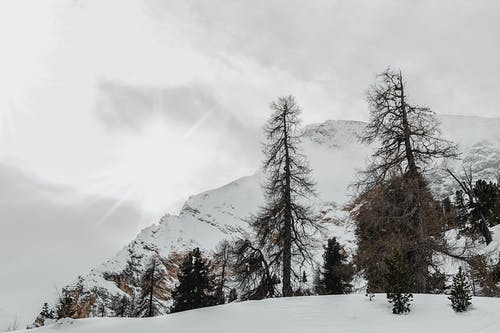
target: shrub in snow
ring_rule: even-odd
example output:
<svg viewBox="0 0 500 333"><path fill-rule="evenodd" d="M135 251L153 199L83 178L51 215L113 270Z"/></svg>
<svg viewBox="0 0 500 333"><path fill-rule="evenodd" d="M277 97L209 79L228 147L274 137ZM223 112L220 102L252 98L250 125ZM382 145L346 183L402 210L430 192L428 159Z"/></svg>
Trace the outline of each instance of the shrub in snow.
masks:
<svg viewBox="0 0 500 333"><path fill-rule="evenodd" d="M351 292L352 288L351 282L353 273L352 264L347 263L348 257L341 245L337 242L336 237L329 239L323 255L323 260L324 260L322 273L323 277L319 279L319 284L317 287L317 292L321 294L345 294Z"/></svg>
<svg viewBox="0 0 500 333"><path fill-rule="evenodd" d="M413 282L410 269L403 259L401 253L396 252L392 257L386 260L387 272L385 275L386 291L389 302L393 304L393 314L402 314L410 312L410 302L412 301L413 295L407 291L411 290Z"/></svg>
<svg viewBox="0 0 500 333"><path fill-rule="evenodd" d="M471 305L471 297L469 289L470 287L466 280L461 267L459 267L458 273L454 276L453 281L452 289L451 290L451 294L449 298L451 301L453 310L457 312L461 312L466 311L469 305Z"/></svg>
<svg viewBox="0 0 500 333"><path fill-rule="evenodd" d="M32 328L44 326L47 322L48 321L52 320L55 316L54 312L49 306L47 302L45 302L40 313L36 318L34 323L28 327Z"/></svg>

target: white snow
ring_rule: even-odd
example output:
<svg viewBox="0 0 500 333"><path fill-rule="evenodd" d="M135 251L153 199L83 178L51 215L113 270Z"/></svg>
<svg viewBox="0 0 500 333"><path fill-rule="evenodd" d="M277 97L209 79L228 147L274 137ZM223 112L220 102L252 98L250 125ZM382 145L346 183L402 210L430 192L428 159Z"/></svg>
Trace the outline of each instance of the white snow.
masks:
<svg viewBox="0 0 500 333"><path fill-rule="evenodd" d="M8 330L6 329L11 329L14 325L18 325L18 328L21 328L21 324L17 316L5 310L0 308L0 332L3 332Z"/></svg>
<svg viewBox="0 0 500 333"><path fill-rule="evenodd" d="M349 295L316 296L273 299L250 301L194 310L152 318L137 319L99 318L76 320L65 319L41 329L27 332L96 333L134 333L141 332L154 333L158 332L211 333L252 333L261 332L284 333L357 332L383 333L392 332L448 332L459 333L480 332L484 333L500 331L500 298L480 298L474 297L469 311L462 313L454 313L446 296L442 295L415 295L411 307L411 313L404 315L393 315L384 294L377 294L373 301L362 295Z"/></svg>

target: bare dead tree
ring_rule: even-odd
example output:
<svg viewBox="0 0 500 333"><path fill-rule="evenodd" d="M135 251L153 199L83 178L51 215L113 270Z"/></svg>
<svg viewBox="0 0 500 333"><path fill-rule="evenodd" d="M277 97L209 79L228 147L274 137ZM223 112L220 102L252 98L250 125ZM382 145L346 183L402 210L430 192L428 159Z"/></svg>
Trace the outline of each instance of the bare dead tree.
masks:
<svg viewBox="0 0 500 333"><path fill-rule="evenodd" d="M157 316L166 310L160 300L163 294L164 296L167 292L166 285L166 278L165 269L161 261L157 255L153 255L150 260L141 278L140 287L141 287L141 291L138 304L137 303L136 315L140 317L150 317Z"/></svg>
<svg viewBox="0 0 500 333"><path fill-rule="evenodd" d="M356 185L363 190L369 190L374 186L386 180L395 174L399 175L407 173L412 174L425 171L430 162L437 158L457 158L457 149L456 145L440 137L439 124L434 113L429 108L409 103L406 91L406 86L401 71L395 71L388 69L378 76L380 81L372 86L367 93L367 98L370 108L370 118L364 134L360 139L365 143L380 142L380 147L373 153L372 162L366 171L362 172L362 178Z"/></svg>
<svg viewBox="0 0 500 333"><path fill-rule="evenodd" d="M213 258L211 262L211 268L214 273L216 277L216 288L215 295L219 304L225 304L225 295L226 283L228 279L229 266L230 262L230 257L231 245L229 241L225 240L218 244L213 254Z"/></svg>
<svg viewBox="0 0 500 333"><path fill-rule="evenodd" d="M231 270L239 289L242 293L242 299L254 299L271 298L277 296L278 292L276 286L280 282L276 276L264 253L257 247L255 247L248 239L241 239L236 241L230 249L231 266Z"/></svg>
<svg viewBox="0 0 500 333"><path fill-rule="evenodd" d="M370 192L398 177L402 177L401 184L405 186L404 199L398 198L394 200L404 200L404 210L398 209L398 219L403 218L407 225L404 229L412 239L413 249L408 249L410 263L415 269L415 292L423 292L427 290L427 279L432 251L427 244L430 236L429 224L426 220L429 210L424 207L429 204L427 184L422 174L433 160L437 158L453 158L457 156L456 145L441 138L438 123L433 112L429 108L409 103L404 80L401 71L395 71L388 69L379 75L379 81L368 90L367 97L370 108L370 119L364 134L360 139L365 143L379 142L381 146L372 154L372 160L366 171L362 171L360 180L355 184L360 195L357 199L358 203L370 197ZM388 217L380 216L385 221Z"/></svg>
<svg viewBox="0 0 500 333"><path fill-rule="evenodd" d="M282 267L282 296L293 296L292 276L300 279L300 271L295 271L291 261L297 261L300 266L311 259L310 249L313 245L312 235L321 228L317 221L312 216L310 207L302 204L300 200L314 195L314 184L310 175L311 171L304 156L300 152L299 146L301 139L300 121L299 116L301 111L293 96L279 97L279 99L271 104L272 114L265 128L265 132L267 141L263 150L265 155L264 168L267 178L265 186L266 204L257 215L252 217L250 223L256 232L256 238L260 247L268 254L271 265Z"/></svg>

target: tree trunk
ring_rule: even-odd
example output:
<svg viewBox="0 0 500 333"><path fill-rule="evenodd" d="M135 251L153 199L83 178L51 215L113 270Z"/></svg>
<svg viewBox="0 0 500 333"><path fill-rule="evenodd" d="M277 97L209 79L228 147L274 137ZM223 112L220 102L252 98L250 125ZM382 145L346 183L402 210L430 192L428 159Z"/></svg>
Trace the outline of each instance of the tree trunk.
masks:
<svg viewBox="0 0 500 333"><path fill-rule="evenodd" d="M425 258L426 255L424 247L425 232L424 227L424 222L422 219L422 214L420 194L421 186L411 142L411 131L408 120L408 107L405 100L405 95L404 84L401 72L400 72L398 77L400 85L400 91L402 118L402 122L404 134L405 153L408 166L407 174L410 179L410 184L414 186L413 192L414 190L416 210L411 223L415 223L417 235L416 236L416 247L413 261L415 272L415 289L417 293L422 293L426 292L426 283L428 270Z"/></svg>
<svg viewBox="0 0 500 333"><path fill-rule="evenodd" d="M220 291L220 296L223 297L224 297L225 278L226 273L227 257L227 247L228 246L224 245L223 252L223 261L222 266L221 279L219 287Z"/></svg>
<svg viewBox="0 0 500 333"><path fill-rule="evenodd" d="M400 92L402 116L402 121L404 134L405 152L406 157L408 164L408 172L412 174L416 174L417 169L413 152L411 142L411 131L409 125L407 111L407 107L405 97L404 85L401 72L399 74L400 87L401 91Z"/></svg>
<svg viewBox="0 0 500 333"><path fill-rule="evenodd" d="M149 298L148 311L147 317L153 317L153 302L154 284L154 275L156 267L156 262L157 261L153 262L153 266L151 272L151 281L150 279L151 285Z"/></svg>
<svg viewBox="0 0 500 333"><path fill-rule="evenodd" d="M417 226L417 248L415 262L415 287L417 293L423 293L427 292L427 286L428 266L426 258L428 254L428 249L424 246L425 239L424 220L423 222L420 194L421 187L420 186L420 182L418 182L416 190L417 200L416 204L417 206L416 212Z"/></svg>
<svg viewBox="0 0 500 333"><path fill-rule="evenodd" d="M287 112L287 107L286 105L283 114L284 137L285 155L285 191L284 196L285 201L284 224L283 247L283 265L282 288L283 297L292 296L291 275L291 250L292 234L291 198L291 187L290 160L288 143L287 120L286 122Z"/></svg>

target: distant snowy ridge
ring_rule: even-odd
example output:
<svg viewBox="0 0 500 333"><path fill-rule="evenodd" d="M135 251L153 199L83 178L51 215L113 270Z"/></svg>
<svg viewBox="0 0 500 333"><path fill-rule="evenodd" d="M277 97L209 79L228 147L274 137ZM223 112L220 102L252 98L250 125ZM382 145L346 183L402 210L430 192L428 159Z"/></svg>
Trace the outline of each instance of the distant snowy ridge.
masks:
<svg viewBox="0 0 500 333"><path fill-rule="evenodd" d="M158 224L151 225L140 232L136 238L109 260L95 268L81 280L87 293L96 293L98 302L102 302L111 314L110 303L113 296L130 295L135 288L149 258L153 254L157 254L166 259L171 268L168 282L170 290L174 288L176 281L176 269L174 261L180 253L199 247L205 251L210 251L221 241L239 236L247 230L247 218L257 211L264 201L261 185L264 181L260 172L250 176L241 178L219 188L191 196L186 202L178 215L165 215ZM328 227L328 237L335 236L351 253L355 248L353 227L349 222L347 213L341 209L349 198L348 185L355 180L357 170L364 167L372 148L359 143L358 136L362 134L366 123L354 121L331 120L323 123L306 126L304 130L304 152L310 162L317 183L318 197L310 199L320 218ZM500 118L490 118L444 116L440 118L444 137L459 143L464 162L470 164L482 178L491 179L498 177L500 161ZM430 175L434 191L439 196L449 195L456 186L448 176L440 171ZM459 171L462 166L459 162L453 162L453 167ZM321 258L321 246L316 251L318 262ZM169 295L165 296L165 305L169 305Z"/></svg>

